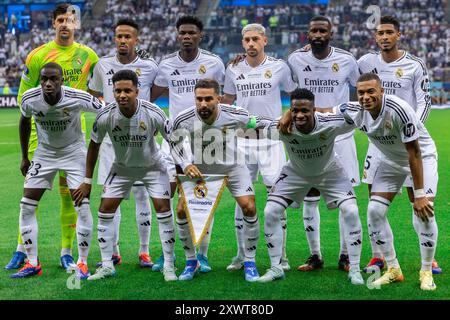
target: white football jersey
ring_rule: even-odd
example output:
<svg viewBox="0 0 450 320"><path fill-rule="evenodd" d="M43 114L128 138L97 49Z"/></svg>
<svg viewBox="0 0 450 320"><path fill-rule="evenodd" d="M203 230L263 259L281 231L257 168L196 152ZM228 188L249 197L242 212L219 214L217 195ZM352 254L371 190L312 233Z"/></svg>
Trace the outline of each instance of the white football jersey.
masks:
<svg viewBox="0 0 450 320"><path fill-rule="evenodd" d="M409 168L408 152L403 144L418 139L421 151L422 158L431 157L437 157L437 151L433 140L424 125L417 117L411 106L405 101L395 96L389 95L383 95L382 104L382 108L377 118L373 119L369 112L364 110L359 104L349 103L340 108L340 112L344 114L348 121L353 121L358 128L368 136L370 141L380 150L380 159L395 167Z"/></svg>
<svg viewBox="0 0 450 320"><path fill-rule="evenodd" d="M375 53L369 53L361 57L358 61L359 68L361 73L376 73L380 78L386 95L394 95L406 101L416 112L417 117L424 123L428 117L431 107L431 98L429 92L430 86L427 69L423 61L416 57L404 51L403 55L395 61L387 63L383 60L382 56L379 52Z"/></svg>
<svg viewBox="0 0 450 320"><path fill-rule="evenodd" d="M37 131L38 141L38 148L43 147L47 150L69 152L79 149L80 143L84 145L84 135L81 128L81 124L80 115L82 111L98 113L102 107L102 102L88 93L84 91L65 86L61 86L62 95L60 101L54 105L50 105L44 100L42 88L38 87L27 90L22 97L20 107L22 115L27 118L34 117Z"/></svg>
<svg viewBox="0 0 450 320"><path fill-rule="evenodd" d="M157 167L165 164L156 142L155 141L155 135L159 132L167 141L170 133L170 123L164 112L157 106L149 102L137 98L137 109L134 115L130 118L125 117L121 112L116 102L110 104L98 114L91 133L91 140L97 143L101 143L107 133L112 141L115 154L115 159L114 166L122 168L148 168Z"/></svg>
<svg viewBox="0 0 450 320"><path fill-rule="evenodd" d="M249 115L248 111L240 107L232 106L224 104L218 104L219 112L217 118L213 124L209 125L203 122L198 114L195 106L188 109L179 114L173 122L172 142L178 146L178 150L182 149L179 153L173 155L175 162L181 166L183 171L187 165L194 163L202 173L224 173L237 164L237 144L235 130L249 128L256 128L258 121L256 117ZM189 138L192 155L187 155L182 147L184 138Z"/></svg>
<svg viewBox="0 0 450 320"><path fill-rule="evenodd" d="M134 61L128 64L123 64L118 60L116 55L100 58L94 68L93 75L89 82L89 89L102 93L105 101L109 104L115 101L113 90L112 76L120 70L126 70L126 69L134 71L138 77L138 83L139 93L138 98L145 100L150 101L150 91L157 73L158 67L157 63L152 59L143 59L138 56Z"/></svg>
<svg viewBox="0 0 450 320"><path fill-rule="evenodd" d="M286 63L282 60L267 56L261 64L254 68L249 65L246 59L240 62L235 66L229 65L226 70L223 92L227 94L236 95L236 104L248 110L250 114L258 116L266 116L272 118L276 118L282 115L281 94L281 90L288 92L292 92L297 88L297 84L293 81L290 69Z"/></svg>
<svg viewBox="0 0 450 320"><path fill-rule="evenodd" d="M335 47L331 47L330 54L324 59L320 60L315 57L311 50L307 51L300 49L293 52L288 58L288 64L292 71L294 77L297 81L300 88L305 88L311 91L315 96L315 106L318 108L331 107L341 103L345 103L349 101L349 85L356 86L356 82L359 76L357 61L351 53Z"/></svg>
<svg viewBox="0 0 450 320"><path fill-rule="evenodd" d="M172 120L181 112L189 108L195 104L194 88L196 83L199 79L211 78L219 82L220 85L223 85L225 73L225 67L220 57L200 48L197 56L192 62L185 62L180 56L178 51L164 57L159 64L158 71L154 84L161 87L165 87L169 89L169 116Z"/></svg>
<svg viewBox="0 0 450 320"><path fill-rule="evenodd" d="M340 135L353 131L355 127L352 121L346 121L343 115L330 113L320 113L316 112L314 116L315 123L312 131L308 134L304 134L297 130L293 123L292 133L287 135L283 134L277 130L278 120L275 120L268 123L263 120L266 130L265 135L269 138L281 140L284 144L289 156L289 161L300 176L310 177L320 175L330 169L334 169L338 166L342 167L334 150L335 138Z"/></svg>

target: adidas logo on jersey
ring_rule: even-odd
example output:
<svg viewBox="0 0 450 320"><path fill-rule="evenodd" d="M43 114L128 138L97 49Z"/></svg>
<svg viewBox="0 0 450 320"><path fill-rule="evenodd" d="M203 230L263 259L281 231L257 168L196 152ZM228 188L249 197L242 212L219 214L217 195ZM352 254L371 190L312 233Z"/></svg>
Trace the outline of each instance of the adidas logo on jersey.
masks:
<svg viewBox="0 0 450 320"><path fill-rule="evenodd" d="M351 180L351 183L356 183L356 181L353 177Z"/></svg>
<svg viewBox="0 0 450 320"><path fill-rule="evenodd" d="M252 192L253 191L252 187L248 187L246 191L247 192Z"/></svg>
<svg viewBox="0 0 450 320"><path fill-rule="evenodd" d="M310 66L309 65L307 66L302 70L305 72L311 72L312 70Z"/></svg>
<svg viewBox="0 0 450 320"><path fill-rule="evenodd" d="M368 132L367 127L364 125L359 129L364 132Z"/></svg>
<svg viewBox="0 0 450 320"><path fill-rule="evenodd" d="M237 80L245 80L245 77L242 73L240 76L235 79Z"/></svg>
<svg viewBox="0 0 450 320"><path fill-rule="evenodd" d="M170 74L171 76L180 75L180 73L176 68L175 71Z"/></svg>
<svg viewBox="0 0 450 320"><path fill-rule="evenodd" d="M353 196L354 195L352 191L350 191L346 194L349 196ZM353 182L353 181L352 180L352 182Z"/></svg>
<svg viewBox="0 0 450 320"><path fill-rule="evenodd" d="M46 115L41 111L38 112L33 114L37 117L43 117Z"/></svg>
<svg viewBox="0 0 450 320"><path fill-rule="evenodd" d="M433 194L433 190L430 188L429 188L426 193L427 194Z"/></svg>
<svg viewBox="0 0 450 320"><path fill-rule="evenodd" d="M114 132L118 132L122 131L120 127L118 125L111 131Z"/></svg>
<svg viewBox="0 0 450 320"><path fill-rule="evenodd" d="M375 67L372 71L371 69L371 73L378 74L378 72L376 68Z"/></svg>
<svg viewBox="0 0 450 320"><path fill-rule="evenodd" d="M296 144L296 145L300 144L297 139L292 139L294 140L290 140L289 143L290 144Z"/></svg>
<svg viewBox="0 0 450 320"><path fill-rule="evenodd" d="M114 70L112 69L105 74L107 75L114 75Z"/></svg>

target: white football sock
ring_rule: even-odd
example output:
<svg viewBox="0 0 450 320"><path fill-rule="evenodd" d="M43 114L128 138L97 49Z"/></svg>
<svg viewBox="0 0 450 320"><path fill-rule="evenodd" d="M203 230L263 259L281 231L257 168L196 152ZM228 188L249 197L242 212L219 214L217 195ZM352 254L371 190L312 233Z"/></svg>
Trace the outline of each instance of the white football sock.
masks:
<svg viewBox="0 0 450 320"><path fill-rule="evenodd" d="M242 210L238 204L236 202L235 211L235 226L237 245L238 247L237 256L243 258L245 254L244 243L244 233L243 218L243 214Z"/></svg>
<svg viewBox="0 0 450 320"><path fill-rule="evenodd" d="M344 219L342 215L342 211L340 209L339 212L339 227L340 245L340 254L348 255L347 244L346 245L345 233L344 228L345 230L345 224Z"/></svg>
<svg viewBox="0 0 450 320"><path fill-rule="evenodd" d="M151 229L152 211L149 200L149 195L145 186L138 185L140 186L133 186L132 189L135 199L136 215L136 219L138 230L139 237L140 241L140 248L139 253L145 253L149 254L149 245L151 233Z"/></svg>
<svg viewBox="0 0 450 320"><path fill-rule="evenodd" d="M265 220L264 227L264 231L266 244L268 248L269 255L272 267L277 267L281 269L282 248L283 244L283 232L281 222L281 218L286 208L279 203L274 201L268 200L265 207L264 212Z"/></svg>
<svg viewBox="0 0 450 320"><path fill-rule="evenodd" d="M20 202L20 214L19 225L23 243L26 251L27 257L30 263L34 266L38 266L38 247L37 243L38 239L38 228L36 214L36 209L38 205L38 201L23 197Z"/></svg>
<svg viewBox="0 0 450 320"><path fill-rule="evenodd" d="M387 263L388 267L392 267L399 268L399 264L397 259L393 241L393 234L387 218L387 213L390 203L387 199L377 196L371 196L368 206L368 217L369 237L372 238L385 258Z"/></svg>
<svg viewBox="0 0 450 320"><path fill-rule="evenodd" d="M121 217L121 209L119 205L114 215L114 229L113 248L113 254L118 256L120 255L119 242L120 229Z"/></svg>
<svg viewBox="0 0 450 320"><path fill-rule="evenodd" d="M102 266L112 268L114 267L112 261L113 247L115 235L115 223L114 214L110 213L106 213L98 212L98 223L97 227L98 235L97 235L102 258Z"/></svg>
<svg viewBox="0 0 450 320"><path fill-rule="evenodd" d="M214 222L214 216L205 236L204 237L201 243L200 242L198 253L203 255L203 256L207 257L208 251L209 246L211 238L212 230Z"/></svg>
<svg viewBox="0 0 450 320"><path fill-rule="evenodd" d="M245 254L244 261L255 261L256 251L259 238L260 228L257 213L254 217L246 216L243 217L244 227L244 234Z"/></svg>
<svg viewBox="0 0 450 320"><path fill-rule="evenodd" d="M306 235L310 250L311 254L317 254L320 258L322 257L320 247L320 215L318 207L319 205L320 197L312 197L303 201L303 219Z"/></svg>
<svg viewBox="0 0 450 320"><path fill-rule="evenodd" d="M191 260L196 259L196 255L195 248L191 234L189 229L189 225L187 220L186 218L182 219L181 219L177 217L176 220L178 231L179 238L182 243L184 251L185 251L186 260Z"/></svg>
<svg viewBox="0 0 450 320"><path fill-rule="evenodd" d="M436 249L438 234L438 229L435 217L428 217L428 222L423 221L414 214L413 215L413 223L418 226L418 233L421 257L421 264L422 262L421 270L432 271L432 262L433 261Z"/></svg>
<svg viewBox="0 0 450 320"><path fill-rule="evenodd" d="M175 236L176 238L174 227L172 213L171 211L160 213L156 213L159 229L159 233L161 241L164 258L164 267L173 266L174 262L173 259L175 240Z"/></svg>
<svg viewBox="0 0 450 320"><path fill-rule="evenodd" d="M89 199L85 198L80 206L75 206L74 202L74 207L77 213L77 222L76 226L78 249L78 259L77 264L81 262L87 263L87 259L89 252L91 241L92 236L93 220L90 208L90 204Z"/></svg>
<svg viewBox="0 0 450 320"><path fill-rule="evenodd" d="M25 254L26 254L26 252L25 248L23 244L18 244L16 248L16 251L21 252Z"/></svg>
<svg viewBox="0 0 450 320"><path fill-rule="evenodd" d="M287 214L286 210L284 210L281 217L281 223L283 234L282 253L282 258L287 260L286 248L287 238Z"/></svg>
<svg viewBox="0 0 450 320"><path fill-rule="evenodd" d="M343 202L342 202L339 208L340 210L340 216L342 216L343 227L342 227L341 231L344 235L347 245L350 267L353 270L360 270L360 260L362 245L362 229L357 205L356 200L348 200Z"/></svg>

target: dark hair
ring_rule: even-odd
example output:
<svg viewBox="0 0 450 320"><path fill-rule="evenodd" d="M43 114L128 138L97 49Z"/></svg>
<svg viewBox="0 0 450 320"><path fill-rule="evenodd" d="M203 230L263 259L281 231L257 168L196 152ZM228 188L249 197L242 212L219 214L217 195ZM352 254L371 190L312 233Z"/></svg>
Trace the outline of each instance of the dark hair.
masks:
<svg viewBox="0 0 450 320"><path fill-rule="evenodd" d="M365 74L360 75L357 81L357 83L359 82L363 82L367 81L376 80L380 85L381 83L381 81L378 75L374 73L363 73Z"/></svg>
<svg viewBox="0 0 450 320"><path fill-rule="evenodd" d="M179 28L181 25L190 24L196 25L200 32L204 31L203 30L203 24L201 20L195 16L190 15L186 15L181 17L177 20L176 25L177 30L179 30Z"/></svg>
<svg viewBox="0 0 450 320"><path fill-rule="evenodd" d="M315 98L314 94L309 90L305 88L297 88L292 92L290 93L290 97L291 101L294 100L298 100L303 99L308 100L314 102Z"/></svg>
<svg viewBox="0 0 450 320"><path fill-rule="evenodd" d="M57 5L53 12L53 20L54 22L59 15L63 15L67 13L68 13L68 8L72 6L72 4L66 3L62 3ZM75 13L75 10L72 10L72 13Z"/></svg>
<svg viewBox="0 0 450 320"><path fill-rule="evenodd" d="M127 70L121 70L114 74L112 78L113 86L116 82L124 80L128 80L132 81L133 85L137 87L138 85L138 78L135 72L131 70L125 69Z"/></svg>
<svg viewBox="0 0 450 320"><path fill-rule="evenodd" d="M382 16L380 19L380 23L378 24L390 24L394 25L395 28L398 32L400 29L400 24L398 20L395 17L391 16Z"/></svg>
<svg viewBox="0 0 450 320"><path fill-rule="evenodd" d="M54 62L48 62L50 63L46 63L41 69L41 70L46 69L54 69L58 70L61 76L63 76L63 72L62 67L58 64Z"/></svg>
<svg viewBox="0 0 450 320"><path fill-rule="evenodd" d="M216 80L212 79L200 79L196 84L194 90L194 91L199 88L201 88L210 89L210 88L214 89L214 90L216 94L220 94L220 86L218 82Z"/></svg>
<svg viewBox="0 0 450 320"><path fill-rule="evenodd" d="M134 20L126 18L124 19L120 19L116 24L114 28L115 30L118 26L122 25L126 25L131 27L139 31L139 27L137 23Z"/></svg>
<svg viewBox="0 0 450 320"><path fill-rule="evenodd" d="M317 21L324 21L328 23L331 29L332 25L332 24L330 20L326 17L321 15L316 15L318 16L314 16L310 21L310 22Z"/></svg>

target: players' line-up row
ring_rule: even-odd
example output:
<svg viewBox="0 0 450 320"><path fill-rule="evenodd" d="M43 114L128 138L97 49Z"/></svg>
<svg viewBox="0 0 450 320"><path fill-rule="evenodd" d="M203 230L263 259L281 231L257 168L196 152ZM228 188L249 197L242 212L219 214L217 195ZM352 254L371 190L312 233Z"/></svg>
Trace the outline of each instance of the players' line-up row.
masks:
<svg viewBox="0 0 450 320"><path fill-rule="evenodd" d="M323 194L329 208L339 208L344 222L343 234L349 253L348 279L355 285L365 284L360 269L362 233L355 193L341 161L334 151L335 138L357 128L367 135L377 149L380 162L374 177L368 209L369 233L386 259L388 270L372 285L384 285L404 280L394 247L392 231L386 216L390 204L406 180L410 179L414 188L414 219L418 226L422 267L420 273L420 289L436 290L431 270L437 242L437 227L432 203L437 190L437 152L434 142L410 105L400 98L385 94L379 77L372 73L362 74L357 81L358 103L341 104L328 113L316 113L314 93L306 89L295 89L291 94L291 109L279 120L251 115L246 109L221 103L220 84L214 79L201 79L194 85L195 105L180 113L172 122L158 106L138 98L138 77L134 71L122 70L114 74L112 81L115 102L103 107L100 101L86 92L62 86L62 69L57 63L48 63L42 68L40 76L41 87L29 90L24 94L21 102L20 137L22 149L21 173L25 175L24 194L20 204L20 228L28 258L27 266L11 277L20 278L41 274L42 270L38 260L36 207L46 189L51 188L54 177L59 170L64 170L78 216L77 225L78 261L77 274L81 279L96 280L116 275L112 259L114 239L114 214L123 199L127 198L134 183L138 181L145 186L155 207L164 257L163 275L166 281L191 280L200 267L184 210L184 199L180 198L176 212L176 221L179 237L186 255L186 267L178 278L175 273L173 252L176 238L170 201L172 194L169 175L170 161L157 146L154 133L160 133L170 146L173 163L181 168L184 174L192 179L201 179L203 174L223 174L228 176L228 188L243 212L244 254L244 279L251 282L268 282L284 278L285 274L282 267L283 233L282 220L285 209L295 202L301 203L311 188L316 188ZM272 267L262 276L258 274L255 259L260 230L251 176L246 165L218 161L212 164L193 163L191 153L197 146L192 142L208 128L223 129L264 129L264 139L281 139L290 158L269 193L264 212L264 233ZM93 224L89 200L93 175L101 144L106 134L111 138L115 159L105 183L98 212L97 238L103 261L94 274L90 275L87 264ZM80 114L82 110L97 113L87 154L81 129ZM36 120L39 144L31 163L28 159L28 144L32 117ZM237 140L221 145L223 153L237 152ZM189 134L174 141L172 133L181 129ZM205 137L201 149L215 143ZM185 148L185 139L191 148Z"/></svg>

